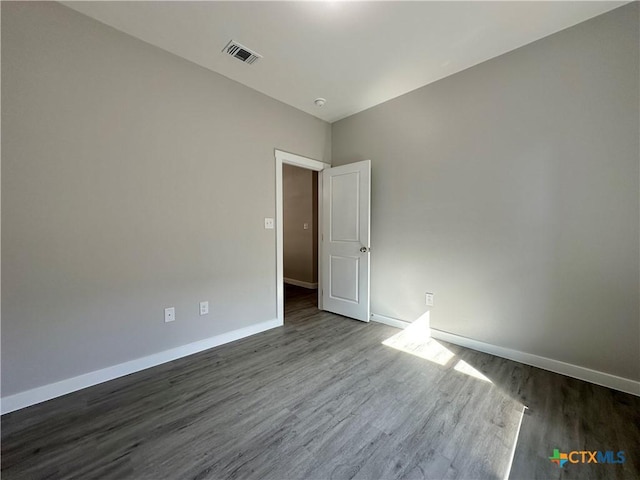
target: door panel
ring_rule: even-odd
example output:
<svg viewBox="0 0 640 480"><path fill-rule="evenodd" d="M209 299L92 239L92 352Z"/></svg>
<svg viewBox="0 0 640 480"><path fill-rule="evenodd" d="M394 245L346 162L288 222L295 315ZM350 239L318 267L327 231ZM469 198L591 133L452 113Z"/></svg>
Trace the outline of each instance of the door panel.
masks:
<svg viewBox="0 0 640 480"><path fill-rule="evenodd" d="M360 240L359 233L359 220L358 216L359 210L359 172L346 173L346 174L331 176L329 186L331 193L331 222L330 241L349 241L356 242ZM339 209L334 214L334 208Z"/></svg>
<svg viewBox="0 0 640 480"><path fill-rule="evenodd" d="M331 284L329 290L331 298L334 299L357 303L359 299L358 294L358 287L359 257L345 257L332 255L330 259L330 269L329 276Z"/></svg>
<svg viewBox="0 0 640 480"><path fill-rule="evenodd" d="M322 291L323 309L359 320L369 321L370 235L370 160L323 170L323 208Z"/></svg>

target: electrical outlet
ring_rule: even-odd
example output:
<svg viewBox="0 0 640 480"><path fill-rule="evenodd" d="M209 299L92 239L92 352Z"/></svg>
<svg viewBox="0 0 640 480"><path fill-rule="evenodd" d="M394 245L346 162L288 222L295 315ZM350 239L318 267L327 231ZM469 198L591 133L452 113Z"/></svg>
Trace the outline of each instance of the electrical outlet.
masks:
<svg viewBox="0 0 640 480"><path fill-rule="evenodd" d="M429 292L427 292L425 296L425 301L427 306L433 306L434 304L434 294Z"/></svg>
<svg viewBox="0 0 640 480"><path fill-rule="evenodd" d="M169 307L164 309L164 317L165 323L171 322L175 321L176 317L175 316L175 307Z"/></svg>
<svg viewBox="0 0 640 480"><path fill-rule="evenodd" d="M203 301L199 303L199 310L200 316L207 315L209 312L209 302L207 301Z"/></svg>
<svg viewBox="0 0 640 480"><path fill-rule="evenodd" d="M267 229L274 229L274 223L275 223L273 218L265 218L264 221L264 228Z"/></svg>

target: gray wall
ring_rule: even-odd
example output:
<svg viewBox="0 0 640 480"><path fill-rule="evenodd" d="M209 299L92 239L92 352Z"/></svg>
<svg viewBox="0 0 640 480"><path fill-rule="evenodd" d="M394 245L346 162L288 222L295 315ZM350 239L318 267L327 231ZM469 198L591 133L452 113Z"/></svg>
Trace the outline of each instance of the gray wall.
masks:
<svg viewBox="0 0 640 480"><path fill-rule="evenodd" d="M494 344L638 380L640 376L639 247L639 6L636 2L333 124L332 133L333 165L372 159L372 312L411 321L425 311L424 292L435 291L435 307L431 309L431 325L435 328Z"/></svg>
<svg viewBox="0 0 640 480"><path fill-rule="evenodd" d="M290 165L283 164L283 266L285 278L311 283L317 283L318 250L317 245L317 172ZM304 223L307 223L309 228L304 230Z"/></svg>
<svg viewBox="0 0 640 480"><path fill-rule="evenodd" d="M2 2L2 319L2 396L11 394L275 318L276 314L275 230L265 230L263 218L275 215L274 147L330 162L330 125L211 72L112 29L60 5ZM163 307L173 305L177 310L177 322L164 324ZM199 300L210 300L211 314L201 317L197 314Z"/></svg>

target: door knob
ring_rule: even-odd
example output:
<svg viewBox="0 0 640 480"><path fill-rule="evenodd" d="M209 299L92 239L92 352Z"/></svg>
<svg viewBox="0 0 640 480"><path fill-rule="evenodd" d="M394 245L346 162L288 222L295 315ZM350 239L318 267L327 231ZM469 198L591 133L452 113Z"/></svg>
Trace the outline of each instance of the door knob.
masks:
<svg viewBox="0 0 640 480"><path fill-rule="evenodd" d="M370 249L366 247L364 247L364 246L360 248L360 252L365 253L366 253L371 250Z"/></svg>

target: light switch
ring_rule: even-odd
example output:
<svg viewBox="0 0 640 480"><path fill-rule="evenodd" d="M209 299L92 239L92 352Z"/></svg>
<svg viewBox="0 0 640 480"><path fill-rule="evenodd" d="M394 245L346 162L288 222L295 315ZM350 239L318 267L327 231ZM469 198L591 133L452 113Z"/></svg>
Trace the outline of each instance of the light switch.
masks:
<svg viewBox="0 0 640 480"><path fill-rule="evenodd" d="M175 307L164 308L164 316L165 322L171 322L175 321Z"/></svg>
<svg viewBox="0 0 640 480"><path fill-rule="evenodd" d="M303 225L303 229L306 230L310 229L309 228L309 224L308 223L304 223Z"/></svg>
<svg viewBox="0 0 640 480"><path fill-rule="evenodd" d="M264 224L264 228L267 229L274 229L274 219L272 218L265 218Z"/></svg>

